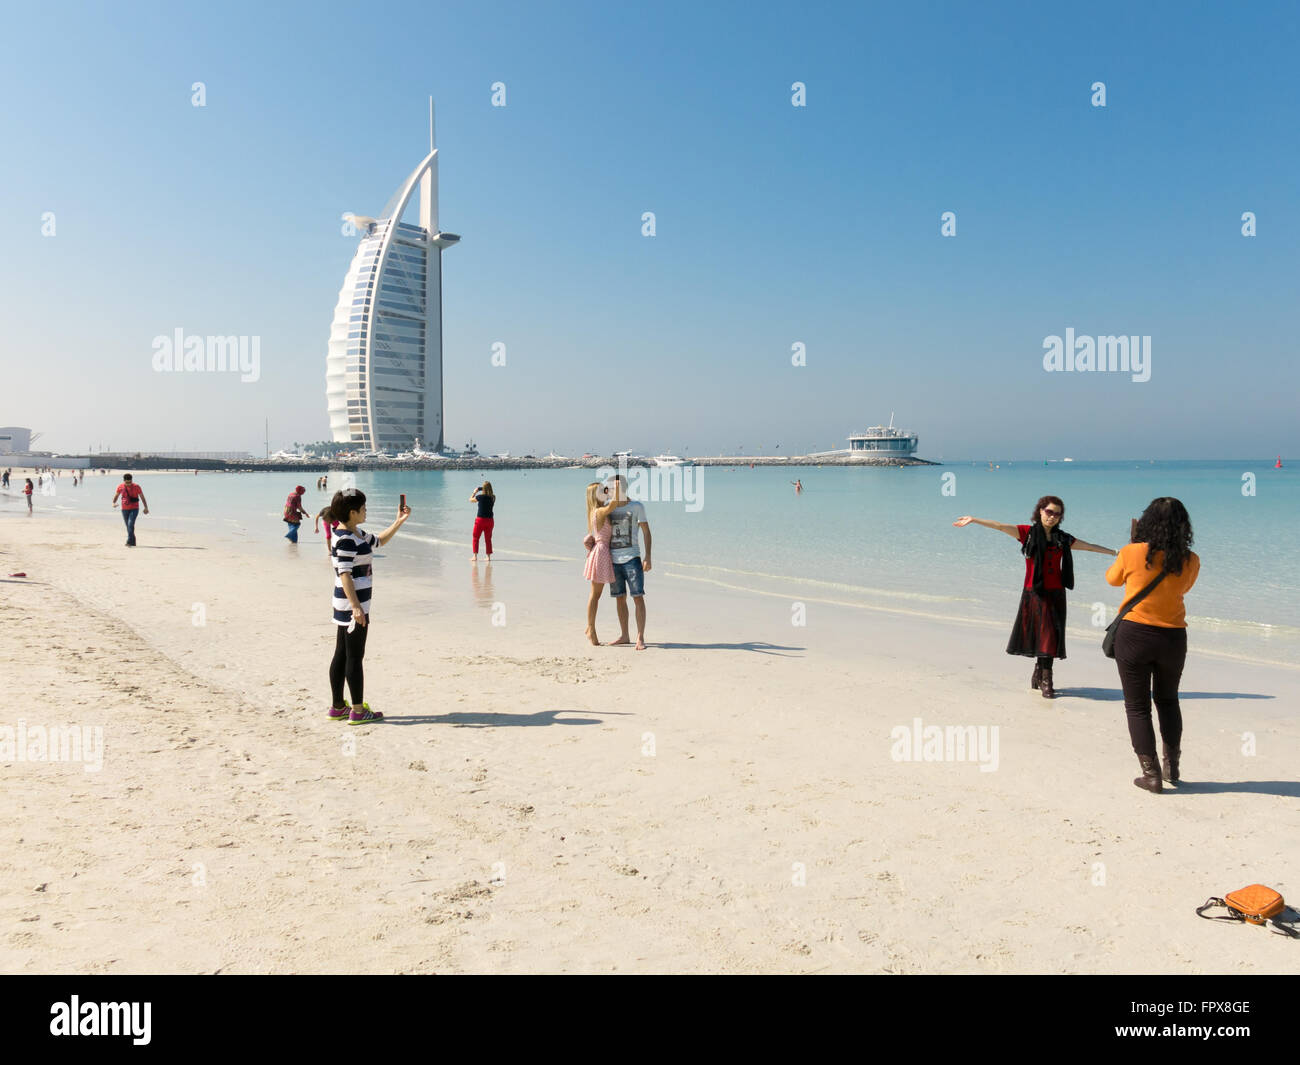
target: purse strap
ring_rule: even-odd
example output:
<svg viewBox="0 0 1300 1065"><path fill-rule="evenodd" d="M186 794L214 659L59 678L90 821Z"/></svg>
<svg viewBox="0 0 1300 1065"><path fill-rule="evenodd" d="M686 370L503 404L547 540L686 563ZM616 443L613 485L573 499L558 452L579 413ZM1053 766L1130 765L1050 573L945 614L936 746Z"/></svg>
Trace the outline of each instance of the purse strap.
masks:
<svg viewBox="0 0 1300 1065"><path fill-rule="evenodd" d="M1160 574L1130 600L1122 605L1115 619L1116 621L1120 620L1149 594L1167 575L1163 569Z"/></svg>

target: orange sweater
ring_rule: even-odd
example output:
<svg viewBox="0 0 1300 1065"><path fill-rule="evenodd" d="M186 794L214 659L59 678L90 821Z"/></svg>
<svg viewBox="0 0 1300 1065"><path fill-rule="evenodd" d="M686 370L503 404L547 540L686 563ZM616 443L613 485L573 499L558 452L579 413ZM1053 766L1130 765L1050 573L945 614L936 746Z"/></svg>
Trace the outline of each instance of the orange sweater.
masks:
<svg viewBox="0 0 1300 1065"><path fill-rule="evenodd" d="M1191 551L1180 574L1168 574L1155 589L1125 616L1126 620L1157 627L1186 628L1183 596L1194 585L1199 573L1199 556ZM1123 584L1125 588L1124 601L1130 599L1150 583L1160 571L1163 560L1163 551L1154 552L1151 569L1147 569L1146 562L1147 543L1131 543L1120 549L1119 554L1106 573L1107 582L1114 586Z"/></svg>

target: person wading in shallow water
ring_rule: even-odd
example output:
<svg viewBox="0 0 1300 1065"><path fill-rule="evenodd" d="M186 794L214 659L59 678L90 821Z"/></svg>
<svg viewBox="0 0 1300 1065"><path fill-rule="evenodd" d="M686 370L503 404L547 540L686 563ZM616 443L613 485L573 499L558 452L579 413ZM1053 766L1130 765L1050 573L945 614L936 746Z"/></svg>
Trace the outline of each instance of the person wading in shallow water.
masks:
<svg viewBox="0 0 1300 1065"><path fill-rule="evenodd" d="M1003 532L1019 540L1026 563L1026 570L1018 614L1006 649L1008 654L1035 657L1036 664L1031 677L1031 688L1038 688L1045 699L1057 696L1053 684L1053 661L1065 658L1066 590L1074 587L1072 549L1078 549L1116 556L1114 550L1077 539L1060 528L1066 507L1058 496L1043 496L1035 504L1031 525L1011 525L964 515L952 524L958 528L973 523Z"/></svg>

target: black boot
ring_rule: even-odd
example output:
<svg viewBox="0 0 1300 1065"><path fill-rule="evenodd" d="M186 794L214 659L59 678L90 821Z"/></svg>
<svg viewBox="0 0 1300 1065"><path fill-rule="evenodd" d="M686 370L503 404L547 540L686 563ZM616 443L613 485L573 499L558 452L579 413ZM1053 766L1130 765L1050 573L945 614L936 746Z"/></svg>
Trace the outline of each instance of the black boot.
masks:
<svg viewBox="0 0 1300 1065"><path fill-rule="evenodd" d="M1053 684L1053 678L1052 667L1050 666L1043 667L1039 686L1043 698L1055 698L1056 694Z"/></svg>
<svg viewBox="0 0 1300 1065"><path fill-rule="evenodd" d="M1153 755L1138 755L1139 760L1143 775L1134 779L1133 783L1137 786L1154 793L1161 793L1163 789L1161 771Z"/></svg>
<svg viewBox="0 0 1300 1065"><path fill-rule="evenodd" d="M1172 749L1166 744L1162 744L1163 750L1163 777L1172 785L1178 785L1180 781L1179 767L1180 749Z"/></svg>
<svg viewBox="0 0 1300 1065"><path fill-rule="evenodd" d="M1039 689L1042 675L1042 666L1036 663L1031 678L1031 689Z"/></svg>

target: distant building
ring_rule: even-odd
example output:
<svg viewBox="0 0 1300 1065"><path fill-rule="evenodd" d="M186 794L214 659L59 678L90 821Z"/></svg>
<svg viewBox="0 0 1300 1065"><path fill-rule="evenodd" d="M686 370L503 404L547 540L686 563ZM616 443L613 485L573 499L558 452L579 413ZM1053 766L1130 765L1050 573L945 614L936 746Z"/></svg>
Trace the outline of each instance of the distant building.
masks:
<svg viewBox="0 0 1300 1065"><path fill-rule="evenodd" d="M360 233L359 245L343 282L332 325L327 355L326 392L332 439L337 443L351 443L364 450L410 450L417 438L434 451L443 449L441 252L461 238L439 230L437 198L437 150L432 149L398 189L378 218L351 216ZM401 221L418 186L418 225Z"/></svg>
<svg viewBox="0 0 1300 1065"><path fill-rule="evenodd" d="M30 451L32 440L32 432L29 428L9 427L0 428L0 454L6 454L25 453Z"/></svg>

